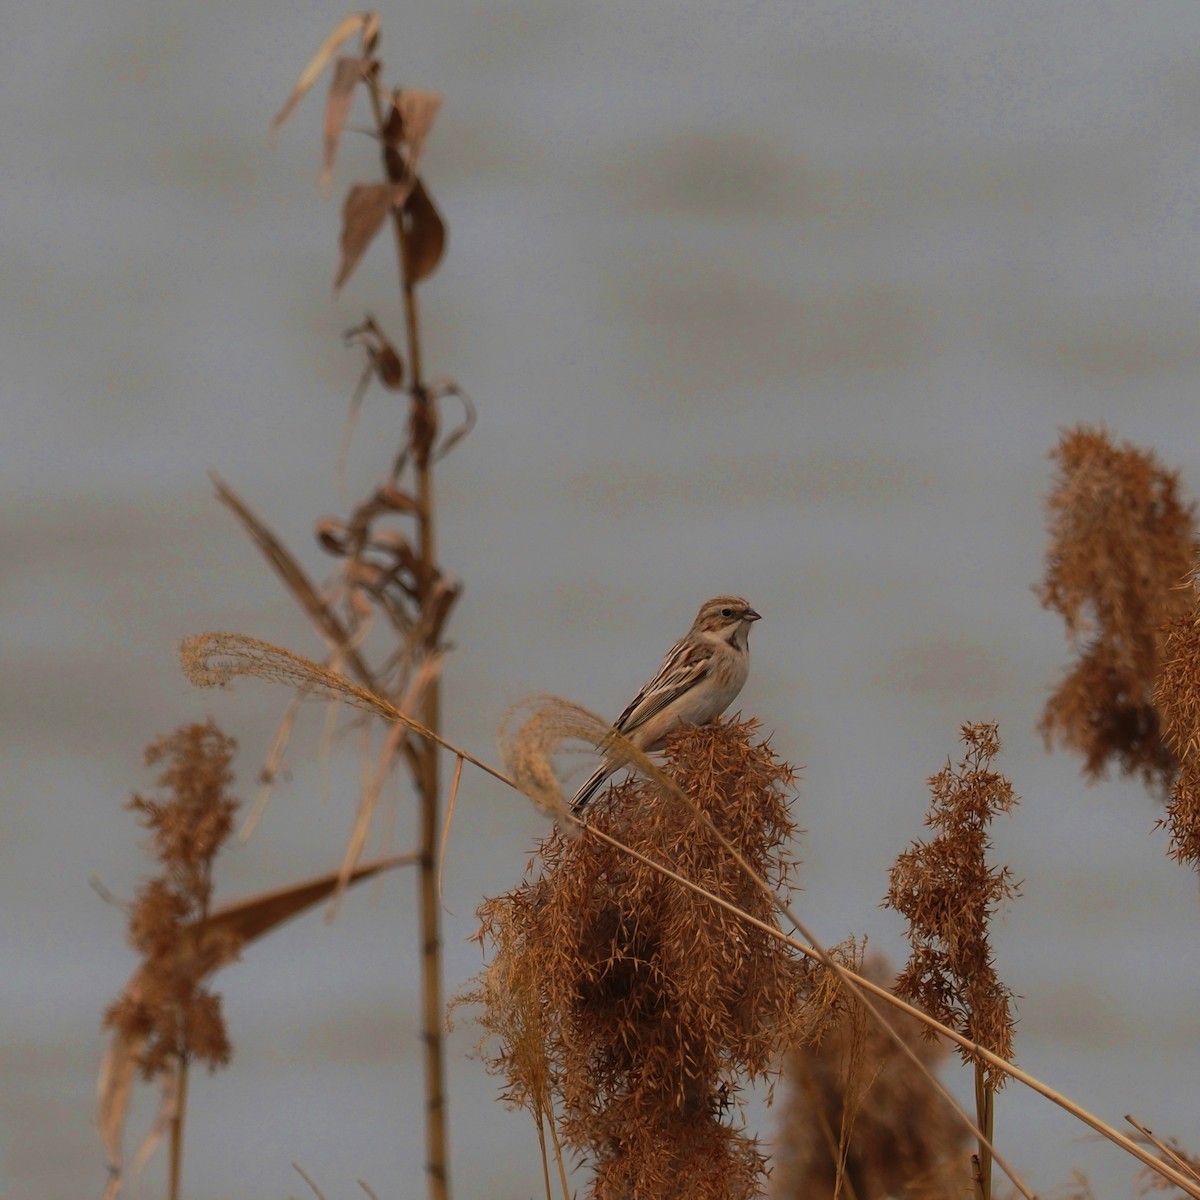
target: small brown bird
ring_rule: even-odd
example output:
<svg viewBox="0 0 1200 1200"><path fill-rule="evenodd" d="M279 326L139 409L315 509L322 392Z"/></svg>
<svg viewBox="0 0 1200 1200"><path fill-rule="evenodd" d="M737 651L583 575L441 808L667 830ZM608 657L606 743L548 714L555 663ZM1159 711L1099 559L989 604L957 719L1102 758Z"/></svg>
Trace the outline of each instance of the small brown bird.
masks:
<svg viewBox="0 0 1200 1200"><path fill-rule="evenodd" d="M642 687L612 727L642 751L658 750L668 735L680 727L702 725L719 717L738 695L747 678L749 665L748 636L751 624L761 617L742 597L727 595L708 600L701 608L688 634L671 648L656 674ZM607 778L619 768L621 762L606 760L579 790L572 804L573 811L580 812Z"/></svg>

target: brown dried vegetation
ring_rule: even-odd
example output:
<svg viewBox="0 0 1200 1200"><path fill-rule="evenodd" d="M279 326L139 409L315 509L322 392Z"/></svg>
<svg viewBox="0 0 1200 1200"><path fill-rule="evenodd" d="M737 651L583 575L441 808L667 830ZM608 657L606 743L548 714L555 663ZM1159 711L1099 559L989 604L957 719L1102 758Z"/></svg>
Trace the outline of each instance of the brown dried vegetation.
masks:
<svg viewBox="0 0 1200 1200"><path fill-rule="evenodd" d="M929 842L916 842L896 859L885 904L906 917L912 952L908 963L896 982L896 993L1007 1060L1012 1057L1014 1023L1010 1011L1011 991L997 978L987 934L990 918L1004 902L1020 893L1007 867L991 868L985 858L992 846L986 830L995 814L1008 812L1019 802L1008 779L989 768L1001 745L995 724L976 724L961 728L967 754L956 766L949 764L929 781L933 803L924 821L939 832ZM1003 1086L1004 1074L986 1065L986 1077L991 1086Z"/></svg>
<svg viewBox="0 0 1200 1200"><path fill-rule="evenodd" d="M947 1200L965 1194L970 1182L965 1152L966 1129L925 1073L916 1068L830 971L826 975L838 988L834 1027L814 1044L794 1048L785 1061L788 1096L781 1123L772 1195L799 1200L885 1200L889 1197ZM947 1057L944 1046L921 1035L925 1027L915 1019L896 1012L889 1021L930 1073ZM891 977L883 958L876 956L846 965L881 984Z"/></svg>
<svg viewBox="0 0 1200 1200"><path fill-rule="evenodd" d="M1187 612L1189 598L1178 589L1193 567L1196 549L1195 505L1181 501L1177 474L1166 469L1152 452L1114 443L1104 431L1081 426L1065 432L1051 456L1059 466L1054 490L1047 501L1050 539L1046 575L1038 590L1041 603L1062 615L1078 658L1048 700L1039 725L1048 745L1057 742L1083 755L1085 775L1096 780L1114 763L1124 775L1139 775L1148 786L1165 792L1173 777L1177 761L1166 741L1153 691L1163 653L1164 626Z"/></svg>
<svg viewBox="0 0 1200 1200"><path fill-rule="evenodd" d="M1194 578L1192 587L1187 594L1193 605L1191 612L1172 621L1167 627L1163 643L1164 663L1153 698L1162 716L1168 742L1179 764L1162 823L1170 835L1170 855L1200 871L1200 611Z"/></svg>
<svg viewBox="0 0 1200 1200"><path fill-rule="evenodd" d="M774 925L774 906L688 806L642 777L610 789L595 805L582 836L567 838L557 831L540 844L536 868L518 888L481 905L479 940L493 949L492 962L464 999L481 1005L488 1068L507 1078L506 1100L532 1110L540 1128L591 1161L595 1200L633 1196L723 1198L760 1195L766 1160L755 1142L728 1118L740 1085L769 1075L783 1048L799 1035L811 969L785 945L590 834L591 825ZM794 831L786 801L794 773L766 744L752 741L756 723L720 723L679 733L666 746L666 772L760 875L786 890L795 864L786 847Z"/></svg>
<svg viewBox="0 0 1200 1200"><path fill-rule="evenodd" d="M129 912L129 940L144 960L137 997L125 993L105 1014L104 1026L145 1042L137 1062L148 1080L180 1062L195 1059L214 1069L227 1063L232 1052L222 1018L219 997L200 982L216 965L236 957L239 942L232 936L221 943L207 942L202 956L187 928L207 916L212 898L213 861L230 834L237 801L224 794L233 777L229 768L237 745L211 722L186 726L155 741L145 752L146 765L167 764L156 782L169 794L161 799L134 795L128 805L151 834L153 851L163 870L142 884Z"/></svg>
<svg viewBox="0 0 1200 1200"><path fill-rule="evenodd" d="M1012 991L1001 982L994 968L988 933L989 920L1002 904L1020 893L1007 867L990 868L986 857L991 845L987 830L994 815L1011 811L1018 801L1010 782L990 766L1001 747L996 724L962 726L966 757L930 778L932 803L925 822L939 832L929 842L916 842L894 863L886 903L907 918L911 958L895 984L896 993L948 1026L1007 1061L1012 1059L1014 1022L1011 1011ZM972 1051L959 1047L960 1056L975 1067L976 1125L983 1135L975 1163L976 1196L983 1200L991 1197L991 1152L994 1094L1007 1080L1004 1072Z"/></svg>

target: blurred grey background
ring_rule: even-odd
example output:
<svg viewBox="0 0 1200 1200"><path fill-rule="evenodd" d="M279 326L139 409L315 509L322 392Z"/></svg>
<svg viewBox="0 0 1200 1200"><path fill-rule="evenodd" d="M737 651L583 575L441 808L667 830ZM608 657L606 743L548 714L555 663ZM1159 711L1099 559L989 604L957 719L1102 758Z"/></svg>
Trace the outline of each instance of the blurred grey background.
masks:
<svg viewBox="0 0 1200 1200"><path fill-rule="evenodd" d="M927 777L954 755L962 722L999 720L1005 770L1024 802L996 831L997 854L1024 882L1024 895L994 931L999 973L1019 994L1021 1064L1116 1124L1127 1112L1197 1148L1197 880L1167 859L1156 806L1132 783L1084 787L1073 758L1046 754L1033 726L1066 653L1060 624L1036 605L1050 450L1061 427L1086 420L1158 451L1200 487L1195 394L1200 377L1200 8L1191 3L681 3L444 0L383 10L384 80L446 93L423 169L450 227L449 256L422 296L429 373L454 375L479 404L479 426L440 472L442 561L466 581L445 686L447 735L490 760L500 715L523 695L552 691L615 715L709 594L742 591L764 615L742 704L801 768L802 915L830 943L853 932L900 960L901 921L879 907L890 862L922 829ZM238 629L316 655L321 644L213 494L205 472L216 468L319 573L329 566L310 538L314 518L337 509L334 456L359 360L339 338L368 309L399 330L393 259L381 243L332 302L340 192L376 171L371 141L348 135L329 200L317 188L323 80L270 149L266 124L342 10L328 5L53 0L5 10L3 97L3 698L1 1178L9 1198L99 1196L105 1170L90 1124L101 1012L133 967L120 913L98 899L89 877L128 897L147 866L124 799L149 783L141 747L178 724L212 715L241 742L238 792L248 801L285 694L265 683L200 694L178 672L177 640L207 629ZM423 1195L414 879L400 875L352 897L335 926L312 914L253 948L219 979L237 1052L231 1069L191 1088L185 1180L194 1198L306 1195L295 1160L334 1198L365 1178L383 1198ZM447 983L455 989L481 966L472 912L481 898L516 884L543 823L518 796L468 771L446 862ZM324 802L314 754L297 754L257 836L221 865L226 898L334 867L351 821L357 765L347 744ZM533 1123L498 1104L462 1020L449 1044L452 1163L457 1194L521 1198L540 1192ZM1043 1195L1085 1169L1100 1200L1131 1195L1135 1164L1015 1085L998 1102L997 1141ZM384 471L403 417L395 396L371 392L350 461L351 496ZM161 1195L162 1155L130 1194ZM755 1100L747 1119L769 1141L773 1117ZM396 844L408 845L411 807L402 795Z"/></svg>

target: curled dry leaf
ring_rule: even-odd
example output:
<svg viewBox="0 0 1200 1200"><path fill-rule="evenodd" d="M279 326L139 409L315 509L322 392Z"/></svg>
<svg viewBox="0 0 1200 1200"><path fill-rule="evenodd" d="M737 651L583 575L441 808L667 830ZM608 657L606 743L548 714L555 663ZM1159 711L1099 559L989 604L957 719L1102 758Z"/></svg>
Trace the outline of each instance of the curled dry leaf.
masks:
<svg viewBox="0 0 1200 1200"><path fill-rule="evenodd" d="M371 315L367 314L360 325L346 331L343 337L346 345L362 345L367 353L369 372L374 373L381 383L390 390L397 391L402 387L404 376L403 361L394 346Z"/></svg>
<svg viewBox="0 0 1200 1200"><path fill-rule="evenodd" d="M452 379L443 379L432 382L428 387L429 393L437 398L439 402L447 396L455 396L463 406L463 422L439 442L433 455L435 461L440 460L473 429L476 422L476 411L473 403L463 389Z"/></svg>
<svg viewBox="0 0 1200 1200"><path fill-rule="evenodd" d="M306 93L343 44L357 33L361 34L361 41L368 52L372 51L378 36L379 24L379 15L371 10L349 16L341 21L322 43L302 72L292 92L279 112L271 122L272 134L288 119Z"/></svg>
<svg viewBox="0 0 1200 1200"><path fill-rule="evenodd" d="M371 504L377 509L384 509L396 512L418 513L421 509L415 497L391 485L382 485L376 491Z"/></svg>
<svg viewBox="0 0 1200 1200"><path fill-rule="evenodd" d="M327 553L339 557L346 555L349 551L349 535L345 524L341 519L331 516L319 519L316 524L315 533L318 543Z"/></svg>
<svg viewBox="0 0 1200 1200"><path fill-rule="evenodd" d="M343 221L340 239L341 259L334 285L335 291L340 289L352 273L367 248L378 232L389 212L403 205L411 190L411 185L406 183L381 183L377 184L356 184L349 190L343 205L342 215Z"/></svg>
<svg viewBox="0 0 1200 1200"><path fill-rule="evenodd" d="M345 470L351 440L363 398L373 376L389 390L400 391L404 382L404 364L400 355L369 313L361 325L346 331L343 336L347 345L361 345L366 351L367 361L354 390L343 428L336 466L336 476L339 494L344 495Z"/></svg>

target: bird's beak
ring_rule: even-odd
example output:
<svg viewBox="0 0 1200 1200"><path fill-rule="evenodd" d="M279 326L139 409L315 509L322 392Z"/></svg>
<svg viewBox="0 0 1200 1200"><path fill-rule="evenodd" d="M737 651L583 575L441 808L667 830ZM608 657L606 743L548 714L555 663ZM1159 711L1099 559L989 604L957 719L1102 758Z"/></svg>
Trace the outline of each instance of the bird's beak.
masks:
<svg viewBox="0 0 1200 1200"><path fill-rule="evenodd" d="M761 614L760 614L751 608L746 610L743 618L748 621L753 622L761 619Z"/></svg>

